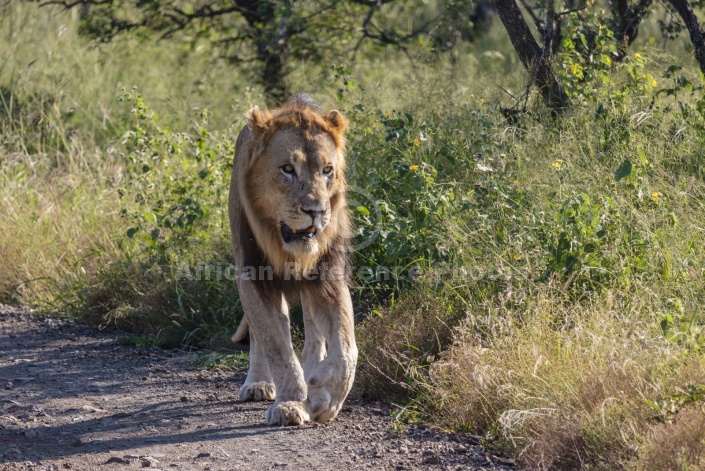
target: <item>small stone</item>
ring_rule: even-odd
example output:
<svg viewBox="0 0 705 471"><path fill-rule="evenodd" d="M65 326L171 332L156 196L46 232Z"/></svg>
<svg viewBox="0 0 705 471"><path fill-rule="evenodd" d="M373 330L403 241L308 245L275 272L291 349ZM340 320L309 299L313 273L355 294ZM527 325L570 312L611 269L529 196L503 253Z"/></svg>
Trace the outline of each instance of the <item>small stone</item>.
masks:
<svg viewBox="0 0 705 471"><path fill-rule="evenodd" d="M112 463L129 465L130 464L130 460L118 457L111 457L104 463L107 464L112 464Z"/></svg>
<svg viewBox="0 0 705 471"><path fill-rule="evenodd" d="M189 398L186 396L181 396L180 401L183 402L189 402Z"/></svg>
<svg viewBox="0 0 705 471"><path fill-rule="evenodd" d="M27 438L34 439L32 438L37 438L39 434L38 433L37 431L33 429L25 430L25 431L21 433Z"/></svg>
<svg viewBox="0 0 705 471"><path fill-rule="evenodd" d="M144 456L140 458L141 466L144 468L151 468L160 462L158 460L150 456Z"/></svg>
<svg viewBox="0 0 705 471"><path fill-rule="evenodd" d="M211 457L211 453L205 452L201 452L196 456L197 460L199 458L207 458Z"/></svg>
<svg viewBox="0 0 705 471"><path fill-rule="evenodd" d="M438 455L436 455L433 451L429 450L425 450L423 453L424 457L425 456L424 460L423 460L425 464L438 464L440 463L440 459Z"/></svg>
<svg viewBox="0 0 705 471"><path fill-rule="evenodd" d="M511 458L499 457L495 456L494 459L500 463L506 465L512 466L515 465L515 460Z"/></svg>
<svg viewBox="0 0 705 471"><path fill-rule="evenodd" d="M18 460L21 456L22 455L21 451L17 448L11 448L5 452L3 456L9 459L14 460Z"/></svg>
<svg viewBox="0 0 705 471"><path fill-rule="evenodd" d="M459 445L454 448L454 452L460 454L468 453L467 452L467 448L466 447L462 445Z"/></svg>

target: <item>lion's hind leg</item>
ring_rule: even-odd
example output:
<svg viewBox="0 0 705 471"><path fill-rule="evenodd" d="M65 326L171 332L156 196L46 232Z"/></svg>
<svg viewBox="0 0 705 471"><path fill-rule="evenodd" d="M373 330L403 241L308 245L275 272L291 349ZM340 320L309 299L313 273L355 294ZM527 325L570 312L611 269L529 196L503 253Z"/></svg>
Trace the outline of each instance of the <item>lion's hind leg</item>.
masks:
<svg viewBox="0 0 705 471"><path fill-rule="evenodd" d="M250 332L250 361L247 378L238 392L238 401L271 401L275 399L275 388L265 354L262 350L263 347L262 342L258 341L254 335ZM247 320L247 316L244 316L236 332L231 339L236 343L243 339L249 327Z"/></svg>
<svg viewBox="0 0 705 471"><path fill-rule="evenodd" d="M238 392L238 401L274 401L276 393L275 387L264 350L263 342L257 338L257 336L250 332L250 363L246 380Z"/></svg>
<svg viewBox="0 0 705 471"><path fill-rule="evenodd" d="M324 360L327 355L327 341L325 333L329 330L327 319L319 319L318 323L311 309L304 309L304 319L305 335L304 344L302 352L302 363L305 381L308 383L311 377L316 371L318 365Z"/></svg>

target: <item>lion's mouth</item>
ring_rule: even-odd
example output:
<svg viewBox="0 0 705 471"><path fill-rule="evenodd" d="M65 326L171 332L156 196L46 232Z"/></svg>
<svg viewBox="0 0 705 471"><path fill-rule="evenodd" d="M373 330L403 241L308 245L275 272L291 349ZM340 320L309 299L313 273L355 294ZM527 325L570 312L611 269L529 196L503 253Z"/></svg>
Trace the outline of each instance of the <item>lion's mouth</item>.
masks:
<svg viewBox="0 0 705 471"><path fill-rule="evenodd" d="M295 241L304 240L315 240L318 231L315 226L311 226L305 229L298 230L298 231L291 228L285 224L281 223L280 229L283 241L288 244Z"/></svg>

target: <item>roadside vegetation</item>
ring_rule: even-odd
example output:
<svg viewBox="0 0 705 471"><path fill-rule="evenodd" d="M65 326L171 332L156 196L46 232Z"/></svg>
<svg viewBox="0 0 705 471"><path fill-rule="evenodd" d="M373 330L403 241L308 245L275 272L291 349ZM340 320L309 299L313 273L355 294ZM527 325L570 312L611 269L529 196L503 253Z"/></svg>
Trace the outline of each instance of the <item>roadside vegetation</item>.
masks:
<svg viewBox="0 0 705 471"><path fill-rule="evenodd" d="M553 56L553 68L571 105L557 114L537 92L525 95L527 76L499 22L447 54L436 54L428 43L382 51L366 42L355 57L321 62L290 61L285 83L291 92L309 91L327 107L340 109L351 119L348 148L352 206L361 246L354 255L354 295L360 351L357 393L399 404L399 424L427 420L445 429L481 436L487 446L510 455L530 469L573 469L696 470L705 468L705 207L705 84L687 37L673 33L664 51L657 21L652 19L620 61L607 28L586 30L566 19L561 47ZM0 10L0 302L28 304L83 319L98 328L121 330L121 342L145 346L230 349L229 337L242 316L234 283L226 276L231 260L226 204L234 142L249 108L272 99L244 65L175 37L157 41L124 34L100 45L80 34L79 12L11 2ZM245 357L202 356L202 365L242 366Z"/></svg>

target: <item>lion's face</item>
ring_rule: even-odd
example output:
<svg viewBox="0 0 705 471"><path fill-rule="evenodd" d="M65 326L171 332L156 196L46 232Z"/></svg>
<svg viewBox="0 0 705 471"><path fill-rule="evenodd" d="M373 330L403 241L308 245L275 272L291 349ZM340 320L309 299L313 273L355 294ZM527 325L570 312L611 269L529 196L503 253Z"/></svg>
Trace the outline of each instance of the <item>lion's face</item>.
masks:
<svg viewBox="0 0 705 471"><path fill-rule="evenodd" d="M348 121L336 110L322 116L310 108L293 104L274 111L253 109L246 134L247 144L242 146L237 162L239 198L256 240L277 273L285 272L287 264L294 264L296 272L302 274L315 267L321 257L332 249L334 245L350 237L350 222L346 199L344 131Z"/></svg>
<svg viewBox="0 0 705 471"><path fill-rule="evenodd" d="M258 168L257 173L268 181L262 186L270 189L263 194L269 214L276 215L276 225L283 250L295 256L304 256L317 253L320 248L318 239L324 239L332 219L336 216L336 198L342 190L337 173L343 171L344 163L328 133L314 131L306 140L299 130L291 128L278 131L273 135L266 147L255 163Z"/></svg>

